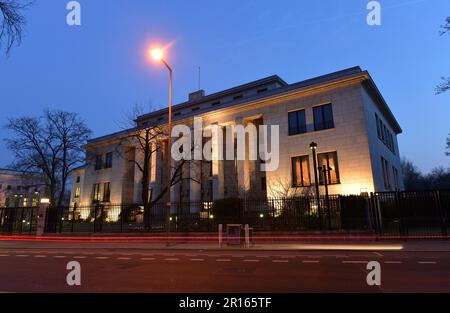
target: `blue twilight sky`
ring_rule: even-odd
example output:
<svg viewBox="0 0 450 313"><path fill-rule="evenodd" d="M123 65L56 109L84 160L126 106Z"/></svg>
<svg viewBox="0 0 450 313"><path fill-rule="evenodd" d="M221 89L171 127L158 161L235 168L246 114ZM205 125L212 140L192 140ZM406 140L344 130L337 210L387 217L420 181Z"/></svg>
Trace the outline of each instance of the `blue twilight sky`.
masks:
<svg viewBox="0 0 450 313"><path fill-rule="evenodd" d="M7 116L39 115L43 108L55 108L78 112L98 136L119 130L117 122L123 119L123 112L135 103L152 103L155 109L167 103L167 74L161 66L147 62L146 49L150 43L172 43L168 60L174 68L174 103L185 101L188 93L198 88L198 66L202 69L201 87L206 90L207 94L274 74L291 83L357 65L369 70L404 131L399 137L401 155L413 160L422 170L427 171L438 165L450 166L450 157L445 156L445 139L450 130L450 93L434 96L434 88L442 75L450 76L450 35L439 36L439 27L450 14L450 0L381 0L382 12L382 25L369 27L366 22L368 0L277 0L178 0L164 1L142 0L81 0L82 26L70 28L66 23L66 0L35 0L35 4L26 13L28 21L22 46L13 49L9 58L0 53L0 125L4 125ZM5 166L13 159L2 143L0 149L0 167ZM0 137L5 138L8 134L2 127Z"/></svg>

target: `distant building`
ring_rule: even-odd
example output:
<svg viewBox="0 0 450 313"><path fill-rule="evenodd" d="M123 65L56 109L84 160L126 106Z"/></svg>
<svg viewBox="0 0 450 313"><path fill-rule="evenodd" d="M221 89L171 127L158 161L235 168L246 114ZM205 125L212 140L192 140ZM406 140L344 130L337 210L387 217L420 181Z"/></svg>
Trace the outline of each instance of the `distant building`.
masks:
<svg viewBox="0 0 450 313"><path fill-rule="evenodd" d="M254 197L273 197L280 181L300 192L314 190L315 178L310 143L317 142L318 166L326 165L332 169L328 176L330 194L357 194L377 191L402 190L403 184L400 169L400 154L397 137L402 131L398 123L368 72L356 67L291 84L287 83L276 75L208 95L201 90L189 95L189 100L173 107L174 125L181 124L192 127L194 116L202 117L205 126L215 124L224 127L231 124L250 125L279 125L280 135L279 168L271 172L259 171L261 160L229 161L202 161L201 167L183 169L183 176L197 179L184 180L172 188L169 199L173 202L207 202L223 198L250 195ZM127 135L127 130L91 140L85 146L87 158L93 161L74 171L71 204L90 205L94 203L140 203L142 176L133 162L125 161L130 158L139 162L142 158L140 151L133 144L118 146L120 139ZM165 147L153 155L151 162L150 184L153 198L165 185L167 155ZM137 125L159 125L163 128L167 123L168 108L137 117ZM324 192L324 176L319 174L320 193Z"/></svg>
<svg viewBox="0 0 450 313"><path fill-rule="evenodd" d="M46 190L44 182L45 182L44 178L39 173L25 172L8 169L0 169L0 208L9 207L28 207L37 206L44 195Z"/></svg>

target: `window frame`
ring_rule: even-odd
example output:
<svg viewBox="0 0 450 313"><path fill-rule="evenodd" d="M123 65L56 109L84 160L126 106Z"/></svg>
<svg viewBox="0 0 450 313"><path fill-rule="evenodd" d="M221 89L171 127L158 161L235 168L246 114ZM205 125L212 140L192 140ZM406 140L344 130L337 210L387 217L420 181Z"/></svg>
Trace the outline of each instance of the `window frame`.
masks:
<svg viewBox="0 0 450 313"><path fill-rule="evenodd" d="M318 170L319 174L318 178L319 180L319 185L324 186L325 182L323 178L323 174L320 170L319 167L321 167L321 156L326 155L327 164L327 167L330 167L330 155L332 155L335 157L334 161L335 165L333 169L333 170L336 174L335 173L336 180L332 182L331 176L331 172L327 172L327 185L337 185L341 184L340 176L339 163L337 151L327 151L329 152L325 152L317 153Z"/></svg>
<svg viewBox="0 0 450 313"><path fill-rule="evenodd" d="M314 131L318 131L336 128L335 127L334 118L333 105L331 102L329 103L321 104L313 107L313 115ZM326 114L325 113L325 108L326 108L329 107L331 111L331 123L329 126L328 123L329 121L325 119ZM321 128L316 118L316 111L320 109L320 114L322 121L322 126Z"/></svg>
<svg viewBox="0 0 450 313"><path fill-rule="evenodd" d="M301 109L297 109L292 111L288 111L288 136L293 136L307 133L306 111L304 108L303 108ZM295 114L295 118L296 124L295 130L293 132L294 127L291 127L291 117L294 113ZM302 127L301 122L300 124L301 118L300 118L302 111L303 113L304 127Z"/></svg>
<svg viewBox="0 0 450 313"><path fill-rule="evenodd" d="M312 186L311 179L311 171L309 159L309 155L301 155L299 156L295 156L291 157L291 186L295 188L308 187ZM306 181L303 175L303 160L304 162L306 158L307 170L308 177ZM296 162L300 162L300 176L301 174L300 181L297 176L296 171ZM304 182L307 181L306 185ZM297 183L300 182L300 184Z"/></svg>

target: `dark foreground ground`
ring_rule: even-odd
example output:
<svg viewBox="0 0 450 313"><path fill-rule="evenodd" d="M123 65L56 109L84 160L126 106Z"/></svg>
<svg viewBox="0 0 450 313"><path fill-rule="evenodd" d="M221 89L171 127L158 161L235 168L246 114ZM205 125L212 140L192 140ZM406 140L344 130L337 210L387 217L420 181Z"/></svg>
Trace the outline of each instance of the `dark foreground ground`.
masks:
<svg viewBox="0 0 450 313"><path fill-rule="evenodd" d="M432 251L375 250L371 251L348 251L342 250L332 251L334 245L330 244L327 251L249 250L160 249L143 244L132 244L54 243L0 242L0 292L147 292L190 292L260 293L297 292L450 292L450 252L439 249ZM71 261L78 261L81 266L81 286L69 287L66 282L67 264ZM381 286L367 286L366 277L369 271L365 267L369 261L378 261L381 265Z"/></svg>

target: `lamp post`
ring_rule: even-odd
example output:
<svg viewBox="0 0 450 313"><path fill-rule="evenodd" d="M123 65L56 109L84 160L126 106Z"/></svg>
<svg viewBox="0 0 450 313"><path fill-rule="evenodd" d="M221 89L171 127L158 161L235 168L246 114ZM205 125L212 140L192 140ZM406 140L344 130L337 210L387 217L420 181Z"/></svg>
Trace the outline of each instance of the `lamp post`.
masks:
<svg viewBox="0 0 450 313"><path fill-rule="evenodd" d="M316 153L317 147L317 143L313 142L310 145L310 149L312 150L313 158L314 172L315 184L316 198L317 206L319 221L321 221L320 206L320 205L319 184L317 170L317 157Z"/></svg>
<svg viewBox="0 0 450 313"><path fill-rule="evenodd" d="M326 203L328 215L328 222L329 230L331 230L331 212L329 199L328 186L328 176L332 169L326 165L323 165L325 166L319 168L323 174L324 180L325 191Z"/></svg>
<svg viewBox="0 0 450 313"><path fill-rule="evenodd" d="M169 72L169 88L168 111L168 142L166 154L167 154L167 191L169 199L166 205L166 224L167 238L166 245L169 246L170 226L170 220L171 198L171 142L172 120L172 105L173 83L173 73L172 69L164 59L164 54L162 49L151 49L150 53L153 59L161 62L165 65Z"/></svg>

